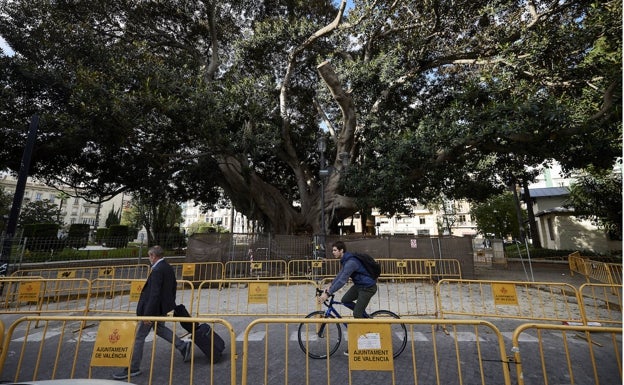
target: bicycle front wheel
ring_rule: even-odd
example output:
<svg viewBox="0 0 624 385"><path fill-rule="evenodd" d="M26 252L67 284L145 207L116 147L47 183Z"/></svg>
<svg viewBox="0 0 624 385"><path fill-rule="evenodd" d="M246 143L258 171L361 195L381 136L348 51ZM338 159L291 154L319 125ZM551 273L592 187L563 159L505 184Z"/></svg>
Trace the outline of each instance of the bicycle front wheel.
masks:
<svg viewBox="0 0 624 385"><path fill-rule="evenodd" d="M389 325L391 326L392 343L393 351L393 357L398 357L402 353L406 346L407 342L407 330L405 324L395 324L397 323ZM378 310L369 315L372 318L381 320L386 319L399 319L400 317L396 314L390 311L386 310Z"/></svg>
<svg viewBox="0 0 624 385"><path fill-rule="evenodd" d="M313 323L300 323L298 330L298 341L301 348L309 357L317 359L322 359L332 355L338 349L342 339L342 335L341 328L339 323L332 324L330 323L317 322ZM307 315L305 318L323 319L327 318L324 311L316 311ZM334 318L332 315L330 318Z"/></svg>

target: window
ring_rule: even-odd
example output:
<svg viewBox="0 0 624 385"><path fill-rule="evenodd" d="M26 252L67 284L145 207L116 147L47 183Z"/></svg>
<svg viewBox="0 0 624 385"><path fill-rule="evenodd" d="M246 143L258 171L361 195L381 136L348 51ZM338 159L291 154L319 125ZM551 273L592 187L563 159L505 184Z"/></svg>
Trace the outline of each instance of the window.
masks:
<svg viewBox="0 0 624 385"><path fill-rule="evenodd" d="M54 204L55 202L56 197L55 194L49 194L49 199L50 203Z"/></svg>
<svg viewBox="0 0 624 385"><path fill-rule="evenodd" d="M466 215L462 214L461 213L458 217L458 222L463 223L467 222L466 221Z"/></svg>
<svg viewBox="0 0 624 385"><path fill-rule="evenodd" d="M422 236L428 236L430 235L429 230L418 230L417 233L417 235Z"/></svg>
<svg viewBox="0 0 624 385"><path fill-rule="evenodd" d="M550 240L555 240L554 229L552 218L548 218L547 221L548 230L549 234Z"/></svg>
<svg viewBox="0 0 624 385"><path fill-rule="evenodd" d="M43 194L39 192L37 192L35 196L35 201L40 201L42 200L42 196Z"/></svg>
<svg viewBox="0 0 624 385"><path fill-rule="evenodd" d="M426 224L426 218L424 216L420 216L419 219L419 224L423 225ZM427 230L427 234L428 236L428 232Z"/></svg>

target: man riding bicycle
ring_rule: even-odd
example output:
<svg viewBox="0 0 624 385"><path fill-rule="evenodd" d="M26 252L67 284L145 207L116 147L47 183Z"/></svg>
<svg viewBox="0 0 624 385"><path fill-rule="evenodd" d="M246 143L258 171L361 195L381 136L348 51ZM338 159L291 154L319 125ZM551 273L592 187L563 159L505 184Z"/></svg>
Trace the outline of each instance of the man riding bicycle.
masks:
<svg viewBox="0 0 624 385"><path fill-rule="evenodd" d="M332 282L325 290L319 298L319 302L324 302L327 298L345 285L350 277L353 282L353 286L342 296L341 302L347 304L354 304L353 313L354 318L364 318L364 312L373 295L377 292L377 285L376 279L372 277L359 259L351 253L347 252L345 244L341 241L337 241L332 246L332 253L335 258L340 258L341 269Z"/></svg>

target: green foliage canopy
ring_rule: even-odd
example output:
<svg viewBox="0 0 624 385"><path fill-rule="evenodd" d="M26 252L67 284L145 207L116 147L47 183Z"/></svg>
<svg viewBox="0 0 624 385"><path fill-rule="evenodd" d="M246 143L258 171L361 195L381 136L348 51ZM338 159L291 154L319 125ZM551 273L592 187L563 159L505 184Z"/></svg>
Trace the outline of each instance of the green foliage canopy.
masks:
<svg viewBox="0 0 624 385"><path fill-rule="evenodd" d="M426 202L440 195L481 200L503 189L522 168L557 160L567 169L593 166L607 169L621 153L621 1L464 1L444 2L355 0L347 13L345 0L336 7L331 0L293 1L289 0L208 2L188 0L154 1L42 2L34 0L17 0L0 4L0 33L17 53L10 57L0 55L0 142L0 166L17 170L28 117L37 112L43 117L31 174L85 189L89 195L101 197L126 190L154 208L159 203L192 199L210 206L217 202L223 190L238 211L265 224L265 229L279 233L319 231L322 210L329 228L354 212L376 207L389 214L406 211L412 198ZM326 182L324 208L320 204L319 163L315 143L320 135L327 136L330 174ZM349 154L350 164L346 171L339 160L341 154Z"/></svg>
<svg viewBox="0 0 624 385"><path fill-rule="evenodd" d="M574 209L574 215L582 219L588 219L598 226L602 227L609 234L612 239L621 239L622 235L622 177L620 173L604 172L592 173L580 176L570 187L570 195L565 205Z"/></svg>
<svg viewBox="0 0 624 385"><path fill-rule="evenodd" d="M520 235L519 225L517 220L513 195L510 191L491 197L484 202L471 206L471 215L474 219L476 223L478 232L486 236L494 236L499 239L506 239L509 235L516 240Z"/></svg>
<svg viewBox="0 0 624 385"><path fill-rule="evenodd" d="M21 227L28 224L40 224L45 223L63 225L63 222L61 216L61 211L57 205L46 199L43 200L31 201L23 205L19 215L18 224Z"/></svg>

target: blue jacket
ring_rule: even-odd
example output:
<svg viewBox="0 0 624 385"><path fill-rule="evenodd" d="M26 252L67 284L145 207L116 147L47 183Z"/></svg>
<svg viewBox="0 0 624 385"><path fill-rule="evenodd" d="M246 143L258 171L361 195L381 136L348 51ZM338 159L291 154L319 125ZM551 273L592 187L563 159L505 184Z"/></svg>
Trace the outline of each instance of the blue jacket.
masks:
<svg viewBox="0 0 624 385"><path fill-rule="evenodd" d="M365 287L370 287L376 285L376 280L369 275L366 269L359 259L349 252L345 252L340 260L341 269L328 289L329 293L334 293L345 285L350 277L355 285Z"/></svg>

